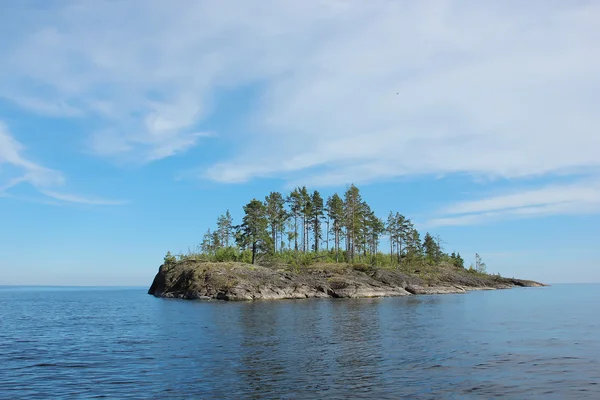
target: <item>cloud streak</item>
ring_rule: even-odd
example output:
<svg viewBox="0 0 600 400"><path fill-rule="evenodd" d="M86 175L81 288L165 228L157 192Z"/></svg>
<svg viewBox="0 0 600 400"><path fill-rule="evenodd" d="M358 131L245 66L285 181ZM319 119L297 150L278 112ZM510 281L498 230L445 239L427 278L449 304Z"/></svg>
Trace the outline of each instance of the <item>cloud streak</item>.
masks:
<svg viewBox="0 0 600 400"><path fill-rule="evenodd" d="M129 201L117 200L111 200L99 198L93 198L70 194L62 193L57 192L48 190L40 190L41 193L56 200L71 203L75 203L89 205L124 205L129 204Z"/></svg>
<svg viewBox="0 0 600 400"><path fill-rule="evenodd" d="M462 173L495 178L524 178L600 167L596 149L600 147L599 117L593 105L600 103L600 27L600 5L593 2L552 2L533 0L524 7L505 2L466 3L442 1L313 1L300 2L265 0L258 4L240 0L223 3L202 0L99 2L62 2L34 13L15 8L7 29L17 40L1 43L9 61L0 65L0 88L19 105L42 114L73 116L79 113L102 120L103 128L91 134L89 146L98 155L150 162L182 153L200 144L199 126L218 108L217 95L224 89L234 92L252 84L259 94L247 100L253 112L244 118L244 132L219 132L219 138L233 145L229 155L202 171L203 178L226 183L239 183L258 178L283 177L290 183L299 182L320 186L340 185L403 176Z"/></svg>
<svg viewBox="0 0 600 400"><path fill-rule="evenodd" d="M440 210L438 217L433 218L426 223L427 226L449 226L472 225L509 219L532 218L555 215L572 215L596 213L600 212L600 181L581 181L574 183L560 185L556 184L536 189L461 202Z"/></svg>
<svg viewBox="0 0 600 400"><path fill-rule="evenodd" d="M59 171L44 167L30 160L23 155L24 148L12 135L4 123L0 120L0 196L5 197L10 197L9 191L16 186L24 183L28 183L32 186L41 194L64 203L75 203L91 205L121 205L128 202L94 198L89 198L82 196L62 193L55 188L64 186L66 182L64 175Z"/></svg>

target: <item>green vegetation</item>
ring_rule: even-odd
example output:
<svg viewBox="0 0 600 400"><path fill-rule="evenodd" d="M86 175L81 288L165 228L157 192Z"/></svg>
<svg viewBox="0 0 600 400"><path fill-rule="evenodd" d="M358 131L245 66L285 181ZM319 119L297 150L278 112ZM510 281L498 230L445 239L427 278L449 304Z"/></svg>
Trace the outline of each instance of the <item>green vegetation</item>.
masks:
<svg viewBox="0 0 600 400"><path fill-rule="evenodd" d="M164 264L168 266L175 264L177 260L176 257L171 254L169 250L164 258Z"/></svg>
<svg viewBox="0 0 600 400"><path fill-rule="evenodd" d="M423 239L409 218L397 212L390 211L385 221L379 218L362 197L359 189L352 184L342 196L334 194L325 200L317 190L311 194L306 187L298 187L285 196L278 192L272 192L262 201L253 198L244 208L244 215L240 224L235 226L229 210L218 218L215 231L207 230L199 247L198 251L179 256L179 260L191 260L211 262L239 262L297 268L334 263L372 266L403 270L410 273L432 271L434 266L444 265L463 270L465 262L459 253L444 253L441 239L426 232ZM486 268L480 257L476 254L476 266L469 269L473 274L485 274ZM169 252L165 259L167 265L176 261ZM388 242L389 246L381 246L382 239Z"/></svg>

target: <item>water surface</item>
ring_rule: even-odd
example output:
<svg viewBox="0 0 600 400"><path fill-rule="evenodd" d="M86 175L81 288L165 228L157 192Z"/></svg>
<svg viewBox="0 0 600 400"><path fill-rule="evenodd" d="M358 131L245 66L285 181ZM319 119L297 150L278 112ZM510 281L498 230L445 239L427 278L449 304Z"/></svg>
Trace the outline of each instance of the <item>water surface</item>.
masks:
<svg viewBox="0 0 600 400"><path fill-rule="evenodd" d="M518 398L600 398L600 285L558 285L551 287L478 292L461 295L414 296L402 298L345 300L302 300L231 303L158 299L145 294L146 288L34 288L0 287L0 398L193 398L212 399L235 398L425 398L488 398L498 396Z"/></svg>

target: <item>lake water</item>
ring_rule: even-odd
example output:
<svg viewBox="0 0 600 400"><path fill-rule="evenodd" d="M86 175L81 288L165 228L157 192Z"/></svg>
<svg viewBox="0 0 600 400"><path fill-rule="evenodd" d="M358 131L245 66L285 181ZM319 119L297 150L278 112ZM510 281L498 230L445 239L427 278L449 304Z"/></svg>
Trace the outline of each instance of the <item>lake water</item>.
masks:
<svg viewBox="0 0 600 400"><path fill-rule="evenodd" d="M183 398L206 399L278 398L301 399L330 398L486 398L504 396L515 398L600 399L600 285L589 284L479 292L462 295L419 296L400 298L344 300L308 300L234 303L158 299L145 294L146 288L124 289L92 288L30 288L0 287L0 398Z"/></svg>

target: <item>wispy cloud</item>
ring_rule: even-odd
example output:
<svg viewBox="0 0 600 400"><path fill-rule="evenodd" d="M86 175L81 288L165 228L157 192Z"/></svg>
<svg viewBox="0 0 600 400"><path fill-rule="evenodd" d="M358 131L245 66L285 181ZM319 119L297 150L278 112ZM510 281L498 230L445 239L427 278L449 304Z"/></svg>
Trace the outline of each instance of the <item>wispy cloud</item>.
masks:
<svg viewBox="0 0 600 400"><path fill-rule="evenodd" d="M129 203L128 201L116 200L111 200L99 198L81 197L83 196L62 193L46 190L41 190L40 192L45 195L54 199L66 202L83 204L90 205L124 205Z"/></svg>
<svg viewBox="0 0 600 400"><path fill-rule="evenodd" d="M96 153L111 157L137 157L145 162L179 154L199 144L198 125L217 108L216 95L223 88L231 90L249 85L258 86L259 96L247 100L253 112L243 133L225 131L220 137L232 144L231 155L202 172L202 177L221 182L243 182L262 177L284 176L290 181L326 185L361 182L404 175L466 173L476 176L517 178L599 167L596 148L600 148L599 117L594 105L600 103L600 4L593 2L552 2L533 0L521 8L505 2L406 2L349 0L333 2L318 0L298 2L266 0L260 2L180 0L170 4L160 0L101 1L90 2L62 1L34 12L14 6L2 21L11 40L0 42L5 57L0 69L0 89L10 97L23 96L19 104L36 112L72 115L74 110L100 118L105 127L92 135L90 146Z"/></svg>
<svg viewBox="0 0 600 400"><path fill-rule="evenodd" d="M196 145L201 138L205 138L213 136L210 132L191 132L184 134L178 134L171 131L165 134L155 134L123 135L113 130L103 130L92 133L89 143L92 150L99 155L144 163L158 160L182 153Z"/></svg>
<svg viewBox="0 0 600 400"><path fill-rule="evenodd" d="M82 112L61 100L55 101L48 101L33 97L26 97L18 95L5 96L5 95L1 97L13 102L19 106L42 115L54 117L74 117L83 116Z"/></svg>
<svg viewBox="0 0 600 400"><path fill-rule="evenodd" d="M42 166L29 160L22 156L23 146L13 138L9 131L7 126L0 120L0 164L6 164L14 167L17 171L6 177L6 181L0 184L1 191L5 191L14 186L23 182L29 182L35 186L40 187L60 185L64 183L64 176L59 172Z"/></svg>
<svg viewBox="0 0 600 400"><path fill-rule="evenodd" d="M500 220L511 219L531 218L554 215L574 215L600 212L600 181L587 180L569 184L556 184L537 189L500 195L457 203L439 211L439 216L432 219L425 224L431 226L444 226L471 225Z"/></svg>
<svg viewBox="0 0 600 400"><path fill-rule="evenodd" d="M0 120L0 168L0 196L5 197L9 196L9 190L17 185L25 183L29 184L35 188L41 194L61 202L87 204L90 205L119 205L127 203L125 202L94 198L90 198L82 196L62 193L55 188L64 186L66 180L63 174L59 171L44 167L30 160L23 155L24 148L12 135L4 123Z"/></svg>

